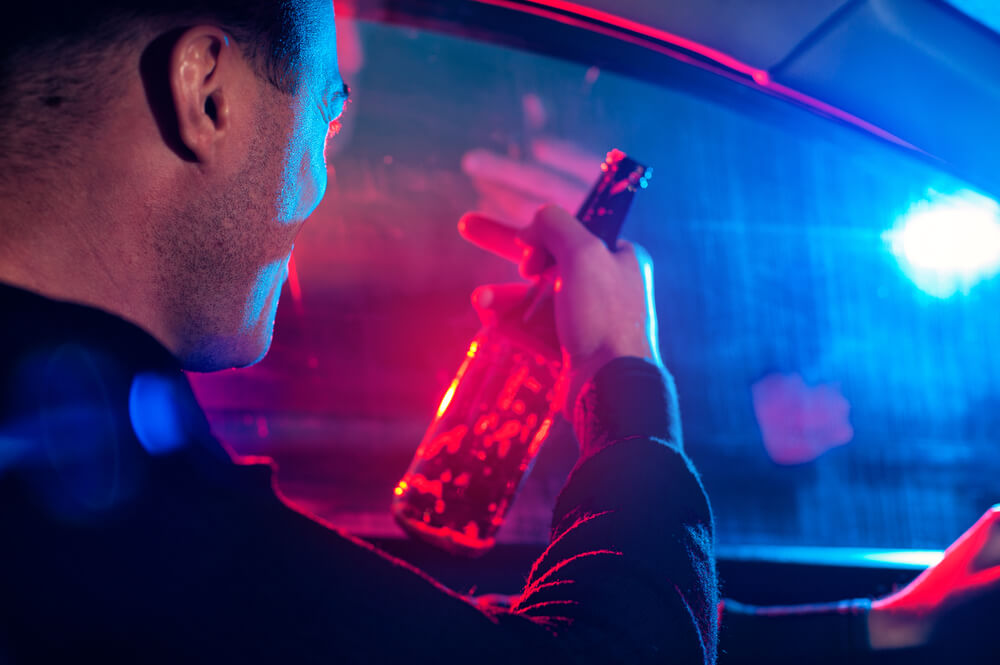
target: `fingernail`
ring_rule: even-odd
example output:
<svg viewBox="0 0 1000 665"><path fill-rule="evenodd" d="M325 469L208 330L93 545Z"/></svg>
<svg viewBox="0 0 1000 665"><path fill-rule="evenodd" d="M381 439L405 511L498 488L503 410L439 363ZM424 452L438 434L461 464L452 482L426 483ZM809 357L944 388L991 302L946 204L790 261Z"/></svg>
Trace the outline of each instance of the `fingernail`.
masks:
<svg viewBox="0 0 1000 665"><path fill-rule="evenodd" d="M458 222L457 226L459 233L465 233L468 226L468 221L472 213L464 213L460 218Z"/></svg>

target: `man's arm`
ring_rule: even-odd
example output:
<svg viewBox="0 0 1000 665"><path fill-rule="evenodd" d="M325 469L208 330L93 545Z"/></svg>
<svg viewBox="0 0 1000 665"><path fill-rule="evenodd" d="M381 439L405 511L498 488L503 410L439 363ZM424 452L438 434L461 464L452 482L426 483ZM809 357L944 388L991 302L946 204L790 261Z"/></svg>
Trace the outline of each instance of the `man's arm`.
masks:
<svg viewBox="0 0 1000 665"><path fill-rule="evenodd" d="M520 232L481 215L469 214L459 224L460 231L469 241L519 264L522 276L554 281L554 319L563 356L563 412L574 424L582 455L555 507L551 546L533 568L526 587L514 607L515 614L541 622L587 659L635 662L672 656L680 662L713 662L715 657L716 615L712 517L701 483L683 452L675 389L659 358L651 260L641 248L622 241L613 253L564 209L541 207L531 224ZM524 297L528 285L482 286L472 299L486 324Z"/></svg>
<svg viewBox="0 0 1000 665"><path fill-rule="evenodd" d="M885 662L888 655L896 659L891 662L942 662L944 658L960 658L965 662L994 662L1000 651L989 637L988 614L996 611L1000 589L1000 506L994 506L948 548L941 561L926 570L898 592L877 600L861 599L819 604L776 607L757 607L726 599L721 607L720 662L744 663L764 661L772 663L800 663L807 659L817 662Z"/></svg>
<svg viewBox="0 0 1000 665"><path fill-rule="evenodd" d="M555 505L551 543L531 569L522 592L507 609L490 608L442 587L423 573L344 534L354 548L312 524L299 522L296 536L276 524L289 516L272 515L273 528L263 527L255 551L279 559L273 563L255 556L249 560L261 573L238 575L274 598L249 604L266 607L270 618L256 617L264 631L275 630L278 645L311 643L321 654L364 657L370 662L388 662L387 658L412 658L412 662L555 663L713 663L715 658L717 590L712 547L713 524L708 502L698 478L681 448L675 391L665 370L643 359L627 357L610 361L582 387L573 424L584 451ZM270 510L250 509L252 519L265 519ZM296 607L292 620L282 602Z"/></svg>
<svg viewBox="0 0 1000 665"><path fill-rule="evenodd" d="M664 370L639 358L621 358L608 363L582 388L573 425L589 454L580 458L556 504L550 545L530 571L524 589L509 609L490 608L450 591L417 570L345 534L338 535L274 507L247 506L247 519L257 523L246 558L223 571L230 583L211 585L212 594L235 594L223 603L230 608L224 619L229 632L251 622L261 627L249 652L258 656L291 647L318 660L336 655L380 662L409 658L414 662L661 663L712 663L715 656L717 602L710 508L697 476L671 432L677 431L676 396Z"/></svg>
<svg viewBox="0 0 1000 665"><path fill-rule="evenodd" d="M680 663L714 662L716 635L716 580L712 548L713 524L708 502L697 475L670 431L678 431L676 397L664 370L639 358L620 358L605 365L582 391L575 410L574 427L587 455L581 458L556 504L551 545L534 565L525 588L512 607L514 613L545 623L557 637L561 635L592 661L653 662L669 656Z"/></svg>

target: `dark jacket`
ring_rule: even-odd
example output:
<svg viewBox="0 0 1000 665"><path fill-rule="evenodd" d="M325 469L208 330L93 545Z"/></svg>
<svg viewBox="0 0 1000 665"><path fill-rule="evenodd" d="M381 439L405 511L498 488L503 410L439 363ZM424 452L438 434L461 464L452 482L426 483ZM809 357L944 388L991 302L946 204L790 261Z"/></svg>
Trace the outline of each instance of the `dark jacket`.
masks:
<svg viewBox="0 0 1000 665"><path fill-rule="evenodd" d="M360 540L291 510L273 494L268 466L235 466L213 436L175 359L144 331L107 313L0 285L0 632L0 663L58 662L369 663L698 663L715 661L717 599L712 516L698 476L670 431L676 409L659 369L638 359L618 359L602 369L584 396L574 425L579 436L606 446L576 467L555 506L551 545L534 565L515 611L485 609Z"/></svg>

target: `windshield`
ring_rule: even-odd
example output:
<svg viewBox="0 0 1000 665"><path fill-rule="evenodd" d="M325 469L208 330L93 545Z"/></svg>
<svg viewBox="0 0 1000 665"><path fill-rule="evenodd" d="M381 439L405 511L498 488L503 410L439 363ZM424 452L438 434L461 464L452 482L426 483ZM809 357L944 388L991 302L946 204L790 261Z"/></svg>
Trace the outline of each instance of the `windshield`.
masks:
<svg viewBox="0 0 1000 665"><path fill-rule="evenodd" d="M942 548L997 499L998 362L989 350L1000 329L996 310L997 204L913 153L741 87L725 102L674 81L643 82L592 66L425 30L345 19L338 26L343 71L355 99L328 154L329 186L325 199L299 237L269 356L254 368L192 378L218 435L240 454L273 456L280 466L278 485L287 498L347 529L366 535L400 535L388 512L394 484L400 478L478 326L468 295L480 283L517 280L516 268L467 245L455 231L464 211L477 208L522 226L545 200L575 210L595 177L606 150L616 147L655 169L649 189L638 194L623 233L653 255L662 356L678 382L687 451L701 471L714 507L720 546L749 544L910 548ZM555 497L575 459L569 426L557 426L500 533L500 541L546 542Z"/></svg>

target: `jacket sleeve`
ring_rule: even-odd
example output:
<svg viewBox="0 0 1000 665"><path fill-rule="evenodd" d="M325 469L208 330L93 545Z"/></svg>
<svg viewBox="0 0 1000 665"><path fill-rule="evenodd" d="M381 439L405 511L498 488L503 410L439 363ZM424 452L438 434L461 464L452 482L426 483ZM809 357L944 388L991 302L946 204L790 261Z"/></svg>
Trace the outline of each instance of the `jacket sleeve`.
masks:
<svg viewBox="0 0 1000 665"><path fill-rule="evenodd" d="M576 651L582 662L649 662L712 663L715 658L717 631L717 584L713 553L713 523L710 508L696 471L683 453L675 393L665 370L638 358L620 358L603 367L577 398L573 424L583 450L590 453L578 462L555 505L550 546L534 564L523 592L512 606L513 613L542 624Z"/></svg>

